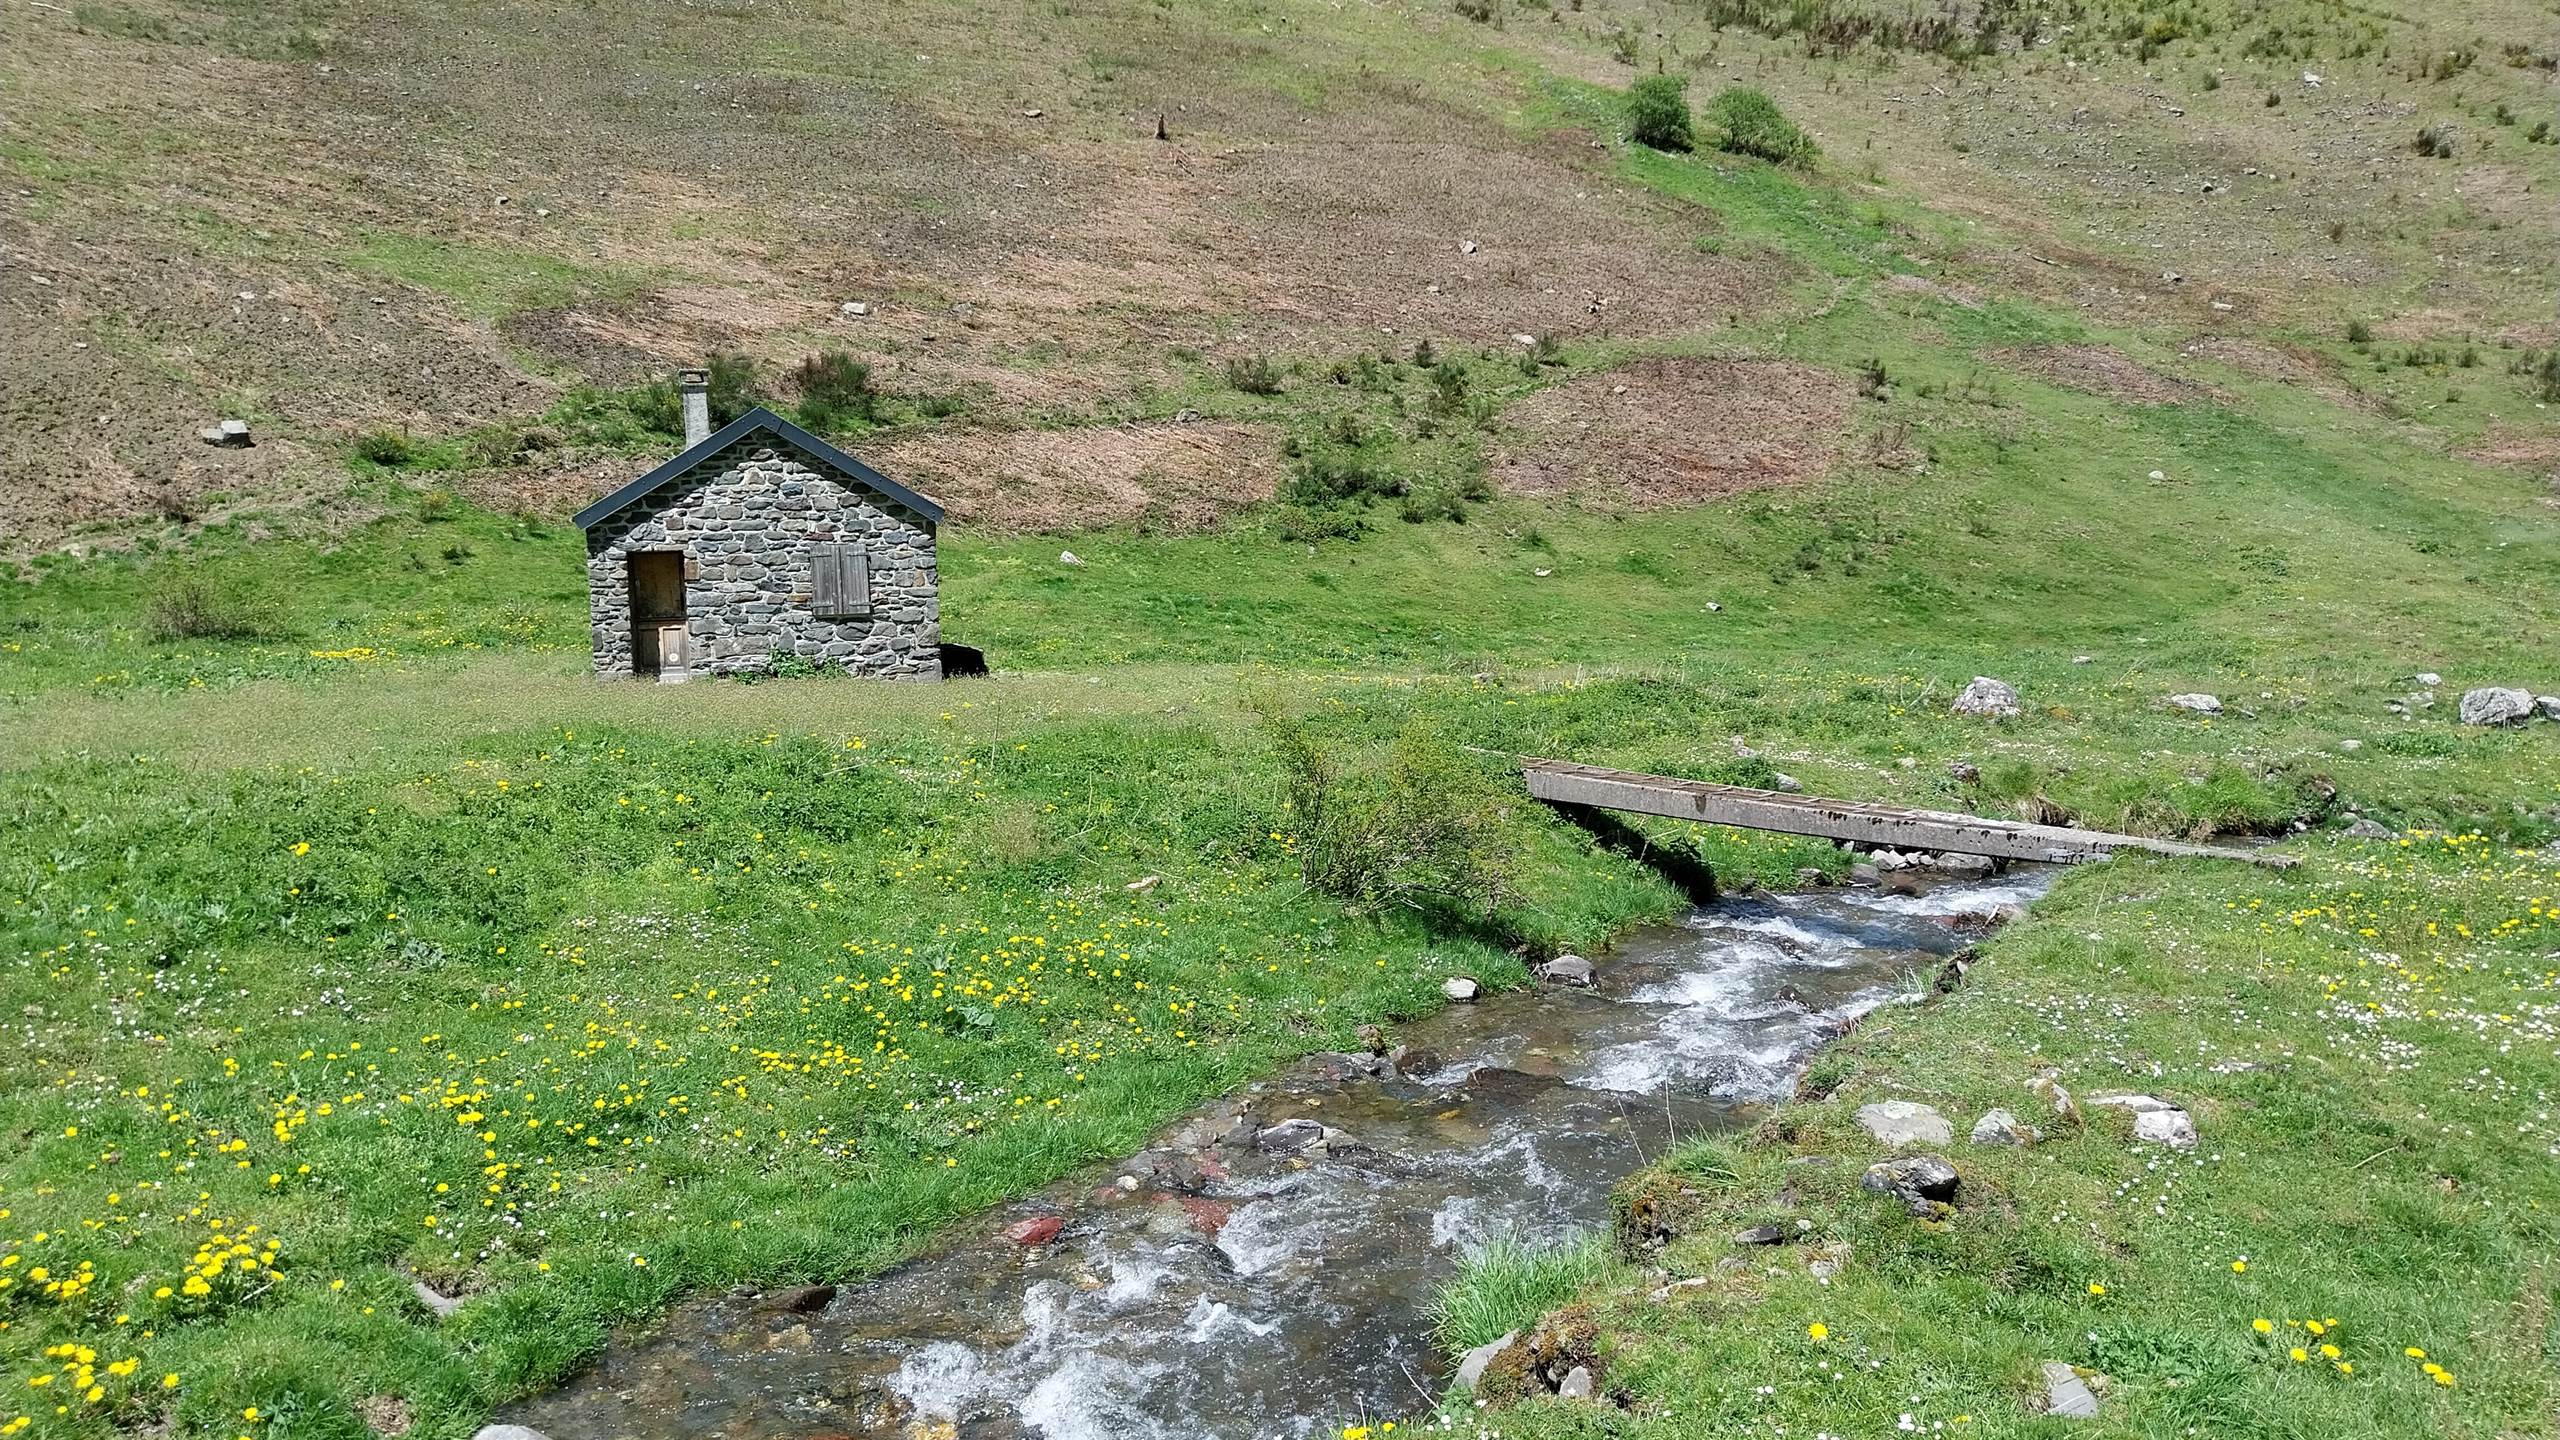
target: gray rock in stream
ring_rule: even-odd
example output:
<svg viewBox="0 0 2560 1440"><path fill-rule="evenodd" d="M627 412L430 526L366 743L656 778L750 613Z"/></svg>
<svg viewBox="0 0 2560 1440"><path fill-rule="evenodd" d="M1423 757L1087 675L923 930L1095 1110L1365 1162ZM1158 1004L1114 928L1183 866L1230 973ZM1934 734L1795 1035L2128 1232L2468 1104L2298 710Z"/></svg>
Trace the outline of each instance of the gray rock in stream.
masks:
<svg viewBox="0 0 2560 1440"><path fill-rule="evenodd" d="M1588 960L1576 955L1566 954L1549 961L1539 967L1538 973L1549 981L1562 984L1585 986L1593 984L1594 967Z"/></svg>
<svg viewBox="0 0 2560 1440"><path fill-rule="evenodd" d="M512 1424L492 1424L481 1428L473 1433L472 1440L551 1440L544 1432L529 1427Z"/></svg>
<svg viewBox="0 0 2560 1440"><path fill-rule="evenodd" d="M1455 1373L1456 1384L1461 1390L1472 1393L1480 1383L1485 1369L1498 1354L1518 1341L1518 1331L1513 1331L1471 1350L1462 1359Z"/></svg>
<svg viewBox="0 0 2560 1440"><path fill-rule="evenodd" d="M1900 1100L1871 1103L1860 1107L1855 1116L1859 1125L1878 1141L1888 1146L1943 1145L1952 1142L1953 1132L1951 1124L1941 1112L1928 1104Z"/></svg>
<svg viewBox="0 0 2560 1440"><path fill-rule="evenodd" d="M1327 1130L1320 1122L1300 1116L1257 1131L1254 1137L1255 1146L1263 1150L1276 1153L1289 1153L1306 1149L1325 1138Z"/></svg>

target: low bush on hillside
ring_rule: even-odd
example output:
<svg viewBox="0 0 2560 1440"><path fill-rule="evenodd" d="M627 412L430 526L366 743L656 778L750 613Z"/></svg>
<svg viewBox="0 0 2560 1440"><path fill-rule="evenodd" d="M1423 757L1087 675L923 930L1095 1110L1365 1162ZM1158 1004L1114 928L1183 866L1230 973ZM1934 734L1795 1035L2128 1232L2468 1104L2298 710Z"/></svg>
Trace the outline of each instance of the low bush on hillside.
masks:
<svg viewBox="0 0 2560 1440"><path fill-rule="evenodd" d="M877 417L879 396L872 386L871 367L844 350L829 350L803 359L792 371L789 379L801 397L796 412L803 427L823 433L873 423Z"/></svg>
<svg viewBox="0 0 2560 1440"><path fill-rule="evenodd" d="M1748 155L1788 165L1809 165L1819 154L1819 147L1813 139L1784 115L1775 102L1762 92L1746 87L1732 87L1719 94L1707 109L1707 118L1722 131L1718 147L1728 152Z"/></svg>
<svg viewBox="0 0 2560 1440"><path fill-rule="evenodd" d="M715 428L728 425L769 398L757 361L738 352L716 352L707 360L707 397L711 423ZM680 393L673 378L660 378L622 399L622 406L648 429L662 435L681 437L683 433Z"/></svg>
<svg viewBox="0 0 2560 1440"><path fill-rule="evenodd" d="M171 574L150 591L146 607L146 627L153 640L164 641L258 639L275 633L274 608L254 586L238 578L203 569L188 569Z"/></svg>
<svg viewBox="0 0 2560 1440"><path fill-rule="evenodd" d="M1510 798L1482 766L1419 719L1408 724L1382 754L1338 755L1275 702L1264 706L1262 721L1284 771L1286 812L1277 828L1293 833L1304 880L1314 890L1364 907L1414 910L1438 928L1471 929L1489 925L1517 893L1508 865L1514 848L1502 834L1502 818Z"/></svg>
<svg viewBox="0 0 2560 1440"><path fill-rule="evenodd" d="M388 468L396 468L407 464L416 457L416 446L403 430L384 429L370 432L360 437L355 443L354 452L359 459Z"/></svg>
<svg viewBox="0 0 2560 1440"><path fill-rule="evenodd" d="M1257 353L1233 358L1226 362L1224 373L1227 384L1236 390L1255 395L1276 395L1282 392L1282 373L1280 367L1266 356Z"/></svg>
<svg viewBox="0 0 2560 1440"><path fill-rule="evenodd" d="M1685 152L1694 149L1692 118L1686 98L1687 76L1656 74L1637 79L1627 90L1626 106L1630 137L1636 142L1659 150Z"/></svg>

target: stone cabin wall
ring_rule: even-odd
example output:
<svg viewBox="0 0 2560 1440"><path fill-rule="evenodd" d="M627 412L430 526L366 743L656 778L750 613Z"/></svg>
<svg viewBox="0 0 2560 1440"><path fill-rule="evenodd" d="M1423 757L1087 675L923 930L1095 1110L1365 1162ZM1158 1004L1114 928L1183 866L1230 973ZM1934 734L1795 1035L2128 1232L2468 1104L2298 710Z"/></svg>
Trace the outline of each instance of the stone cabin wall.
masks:
<svg viewBox="0 0 2560 1440"><path fill-rule="evenodd" d="M902 504L758 435L712 456L596 525L587 535L595 668L600 677L627 678L635 673L628 557L633 551L676 550L684 555L687 675L757 672L788 656L882 678L940 679L938 578L935 524ZM825 621L812 614L811 548L838 541L860 545L870 559L870 615Z"/></svg>

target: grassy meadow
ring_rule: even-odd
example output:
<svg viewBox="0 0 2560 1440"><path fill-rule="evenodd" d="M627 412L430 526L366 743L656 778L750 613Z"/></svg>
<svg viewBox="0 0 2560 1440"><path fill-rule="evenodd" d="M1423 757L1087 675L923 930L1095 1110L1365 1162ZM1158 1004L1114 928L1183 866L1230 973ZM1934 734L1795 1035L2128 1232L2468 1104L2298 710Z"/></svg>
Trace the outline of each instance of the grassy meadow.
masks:
<svg viewBox="0 0 2560 1440"><path fill-rule="evenodd" d="M2113 1377L2102 1435L2520 1436L2554 1421L2553 896L2560 891L2560 730L2463 730L2453 696L2473 683L2559 688L2560 529L2526 475L2446 458L2452 441L2534 411L2502 365L2429 371L2459 417L2431 420L2184 357L2176 340L2017 300L1974 305L1900 284L1910 248L1965 224L1731 156L1642 154L1622 167L1718 243L1758 246L1787 266L1789 311L1684 335L1454 354L1464 400L1422 433L1439 368L1283 353L1276 396L1225 386L1206 364L1147 404L1288 424L1307 474L1327 454L1437 499L1417 511L1316 486L1196 535L1132 528L1059 537L947 536L945 633L988 650L996 677L923 689L816 679L611 688L588 681L581 545L564 521L415 494L402 474L352 466L387 514L328 535L218 527L166 552L45 560L0 599L0 1083L14 1143L0 1167L0 1434L455 1438L689 1291L863 1274L985 1206L1132 1147L1154 1123L1294 1056L1427 1010L1450 973L1519 984L1524 961L1676 912L1675 890L1512 793L1505 755L1527 753L2180 835L2280 836L2372 815L2410 838L2367 847L2310 834L2299 871L2127 860L2071 876L1950 999L1858 1034L1750 1140L1670 1161L1700 1196L1693 1234L1648 1262L1714 1282L1656 1304L1651 1274L1526 1256L1449 1305L1451 1339L1483 1338L1585 1287L1626 1410L1533 1403L1497 1422L1503 1435L1888 1434L1901 1418L1988 1435L2053 1433L2022 1406L2033 1361L2064 1358ZM1660 354L1782 359L1882 377L1857 423L1901 459L1685 510L1533 502L1475 487L1505 409L1548 388ZM1964 1124L2048 1065L2074 1089L2157 1088L2196 1109L2206 1150L2176 1163L2132 1149L2105 1114L2030 1151L1960 1152L1969 1199L1951 1223L1919 1228L1856 1192L1854 1105L1887 1094L1933 1098ZM1455 911L1311 886L1310 834L1273 736L1296 723L1367 817L1399 817L1399 781L1427 776L1498 873ZM2195 382L2177 404L2112 400L2001 365L1993 350L2099 344ZM1658 826L1737 887L1847 868L1828 846ZM1757 1263L1719 1274L1723 1233L1780 1214L1847 1248L1838 1279ZM1975 673L2016 682L2028 713L1994 724L1945 713ZM171 638L156 621L180 585L212 587L227 633ZM1586 124L1602 92L1557 80L1525 126ZM2434 705L2386 713L2421 670L2445 676ZM2163 706L2191 689L2223 697L2213 720ZM2350 364L2344 333L2289 337ZM464 1302L439 1321L414 1282Z"/></svg>

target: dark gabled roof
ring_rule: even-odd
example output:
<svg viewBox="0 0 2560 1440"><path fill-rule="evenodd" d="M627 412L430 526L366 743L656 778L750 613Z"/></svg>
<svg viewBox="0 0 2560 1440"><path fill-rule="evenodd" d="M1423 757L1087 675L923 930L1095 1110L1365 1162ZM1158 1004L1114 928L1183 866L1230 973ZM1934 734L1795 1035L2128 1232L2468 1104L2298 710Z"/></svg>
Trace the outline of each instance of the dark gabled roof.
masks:
<svg viewBox="0 0 2560 1440"><path fill-rule="evenodd" d="M939 523L946 513L940 502L891 479L797 425L759 406L686 450L578 512L574 522L581 530L590 529L663 484L680 477L718 452L733 446L760 430L767 431L787 445Z"/></svg>

